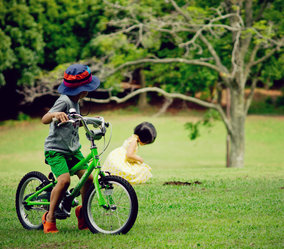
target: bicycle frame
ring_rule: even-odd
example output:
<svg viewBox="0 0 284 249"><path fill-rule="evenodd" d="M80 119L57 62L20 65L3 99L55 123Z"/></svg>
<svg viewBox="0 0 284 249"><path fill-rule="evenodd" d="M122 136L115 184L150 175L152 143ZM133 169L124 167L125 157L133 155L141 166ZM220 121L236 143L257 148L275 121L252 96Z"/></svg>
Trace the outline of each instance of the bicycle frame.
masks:
<svg viewBox="0 0 284 249"><path fill-rule="evenodd" d="M94 171L94 184L98 201L100 206L108 207L107 203L103 196L101 192L99 181L99 175L104 178L105 174L101 169L97 147L93 141L91 143L90 153L83 159L70 169L70 175L73 176L77 171L81 170L83 165L87 162L87 164L92 160L82 177L80 179L78 183L74 188L71 193L69 197L72 202L79 194L80 190L83 186L92 172ZM49 188L53 187L57 184L57 180L54 180L31 195L25 200L25 205L29 206L38 205L38 206L43 205L50 205L50 201L34 201L40 194ZM113 204L113 202L110 198L110 204Z"/></svg>

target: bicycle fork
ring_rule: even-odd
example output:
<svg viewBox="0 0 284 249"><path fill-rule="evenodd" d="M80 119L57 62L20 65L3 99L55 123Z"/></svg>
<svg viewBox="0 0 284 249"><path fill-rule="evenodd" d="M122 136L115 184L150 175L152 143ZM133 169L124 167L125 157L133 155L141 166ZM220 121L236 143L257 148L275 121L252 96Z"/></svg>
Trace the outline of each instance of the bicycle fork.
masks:
<svg viewBox="0 0 284 249"><path fill-rule="evenodd" d="M65 198L64 199L61 203L60 205L60 209L69 216L70 216L71 206L72 208L72 203L76 197L80 195L80 190L83 186L92 172L94 171L94 175L93 176L94 178L93 183L94 181L95 192L98 199L98 202L100 206L106 209L110 209L114 204L114 202L112 199L111 195L107 195L107 201L104 197L102 193L101 186L99 182L99 176L103 179L105 176L104 172L103 172L99 169L101 169L100 165L99 158L98 156L90 156L94 158L94 160L93 161L79 181L79 182L76 187L72 190L70 195ZM86 159L78 164L78 168L79 167L85 162L90 160L89 156ZM104 187L111 188L110 186L106 186ZM77 164L74 168L75 169L77 168ZM92 152L96 154L96 151Z"/></svg>

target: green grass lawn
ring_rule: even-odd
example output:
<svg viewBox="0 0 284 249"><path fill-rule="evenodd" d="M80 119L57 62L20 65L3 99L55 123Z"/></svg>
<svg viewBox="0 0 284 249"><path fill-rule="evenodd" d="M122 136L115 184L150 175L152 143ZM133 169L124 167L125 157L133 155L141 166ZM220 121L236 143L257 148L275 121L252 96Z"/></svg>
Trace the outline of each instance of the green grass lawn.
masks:
<svg viewBox="0 0 284 249"><path fill-rule="evenodd" d="M284 242L284 142L284 117L249 116L246 125L246 146L245 167L241 169L225 169L225 131L222 122L217 122L210 131L204 128L196 141L190 141L184 128L184 123L197 117L189 113L155 118L144 115L103 112L102 115L113 124L113 135L111 145L102 159L103 162L109 150L121 145L126 138L131 135L134 126L140 122L146 120L154 123L157 128L158 136L155 143L147 146L140 147L139 153L152 168L153 178L146 184L135 186L139 202L139 211L136 223L127 235L110 236L78 230L74 212L70 219L57 222L59 233L46 235L41 231L28 231L23 228L17 218L15 207L15 195L17 186L22 176L27 172L36 170L47 174L50 170L44 163L43 146L44 140L48 133L48 126L42 125L38 119L27 122L8 122L0 127L0 248L284 248ZM202 182L199 184L193 184L189 186L181 186L163 185L168 181ZM84 155L88 153L88 143L82 131L81 140ZM72 187L78 179L72 177Z"/></svg>

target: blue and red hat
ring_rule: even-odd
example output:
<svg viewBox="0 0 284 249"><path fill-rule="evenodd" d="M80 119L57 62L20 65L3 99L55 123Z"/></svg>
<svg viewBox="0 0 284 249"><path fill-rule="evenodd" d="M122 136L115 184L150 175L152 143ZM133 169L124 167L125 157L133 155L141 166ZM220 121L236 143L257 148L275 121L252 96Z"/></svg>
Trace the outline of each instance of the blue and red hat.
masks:
<svg viewBox="0 0 284 249"><path fill-rule="evenodd" d="M91 72L88 66L86 65L76 64L72 64L74 65L69 66L64 73L64 77L63 81L58 88L58 92L61 94L69 95L70 96L74 96L84 91L90 92L93 91L98 88L100 84L100 80L95 76L92 76Z"/></svg>

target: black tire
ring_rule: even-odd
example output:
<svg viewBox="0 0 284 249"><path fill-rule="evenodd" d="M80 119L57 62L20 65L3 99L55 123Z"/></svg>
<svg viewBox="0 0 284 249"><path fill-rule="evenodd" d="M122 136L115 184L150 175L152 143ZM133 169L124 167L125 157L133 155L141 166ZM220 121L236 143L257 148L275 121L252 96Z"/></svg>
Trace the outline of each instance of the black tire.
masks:
<svg viewBox="0 0 284 249"><path fill-rule="evenodd" d="M42 220L43 213L49 210L49 205L33 206L28 206L24 204L24 200L29 196L35 192L37 187L41 185L44 182L49 182L46 176L39 172L33 171L35 172L30 172L25 175L21 180L18 186L16 194L16 209L18 218L24 228L29 230L34 229L43 229ZM44 194L47 198L50 193L44 192L40 195L43 196Z"/></svg>
<svg viewBox="0 0 284 249"><path fill-rule="evenodd" d="M83 203L83 211L85 220L91 232L95 233L112 234L125 234L131 229L135 222L137 217L138 211L138 202L137 197L135 191L131 185L124 179L118 176L106 176L100 183L102 187L101 191L108 205L109 203L110 195L114 202L114 205L111 205L111 208L106 208L98 205L98 199L96 193L94 186L89 190ZM112 189L111 189L106 186L112 186Z"/></svg>

